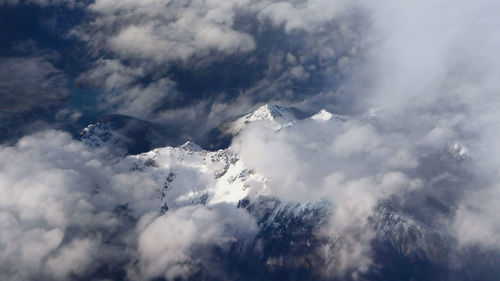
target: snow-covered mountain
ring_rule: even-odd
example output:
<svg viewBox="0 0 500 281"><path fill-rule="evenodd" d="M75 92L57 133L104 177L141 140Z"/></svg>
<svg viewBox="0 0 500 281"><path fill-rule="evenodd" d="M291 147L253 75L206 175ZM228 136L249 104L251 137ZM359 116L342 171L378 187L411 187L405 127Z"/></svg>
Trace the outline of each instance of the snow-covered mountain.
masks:
<svg viewBox="0 0 500 281"><path fill-rule="evenodd" d="M348 118L340 115L333 114L323 109L319 112L313 115L311 115L294 107L290 107L266 104L259 107L255 110L244 115L234 120L230 120L213 129L208 136L209 141L205 146L212 149L228 148L232 138L240 133L244 128L253 123L258 122L264 123L274 130L279 130L293 125L299 121L309 119L316 121L326 121L332 118L337 120L344 121L348 120Z"/></svg>
<svg viewBox="0 0 500 281"><path fill-rule="evenodd" d="M236 206L240 201L250 197L255 198L266 194L267 179L248 167L230 147L214 151L204 150L201 146L189 141L177 147L168 146L156 148L139 154L132 154L126 157L123 166L124 172L141 172L141 177L151 179L155 182L157 188L148 196L155 198L158 209L164 210L192 204L203 204L207 205L216 204L221 202L230 203ZM156 133L152 124L128 116L115 115L104 117L83 129L81 133L81 140L90 147L107 147L108 149L128 152L147 148L155 143L148 138ZM305 113L295 108L266 104L234 121L229 123L235 135L249 124L253 122L264 122L269 125L271 130L285 129L292 126L298 122L306 122L347 121L347 117L330 113L324 109L308 118Z"/></svg>
<svg viewBox="0 0 500 281"><path fill-rule="evenodd" d="M331 120L346 121L350 119L346 116L335 114L331 113L324 109L322 109L317 113L311 116L310 118L316 121L326 121Z"/></svg>
<svg viewBox="0 0 500 281"><path fill-rule="evenodd" d="M192 142L187 142L180 147L163 147L141 154L129 156L127 160L129 164L130 170L140 171L145 178L153 179L157 186L155 193L151 195L159 200L155 203L161 209L178 208L186 205L195 204L213 205L222 202L230 203L236 206L240 200L248 196L250 192L258 193L265 189L266 179L248 168L239 158L236 154L229 149L214 151L207 151Z"/></svg>
<svg viewBox="0 0 500 281"><path fill-rule="evenodd" d="M126 157L123 166L124 172L140 172L143 178L152 179L156 185L155 191L148 195L156 200L151 204L156 204L160 210L176 208L191 204L216 204L221 202L230 203L236 206L240 201L250 197L255 198L266 194L267 179L248 167L230 147L213 151L206 150L190 141L176 147L170 146L158 148L138 154L132 154ZM150 146L152 142L147 143L149 136L155 133L150 123L127 116L115 115L102 118L82 130L81 138L84 143L92 147L104 147L129 151L133 148L144 148ZM230 123L233 133L236 134L252 122L267 122L272 130L285 129L299 122L338 120L346 120L346 118L323 110L309 118L302 112L295 108L266 104L236 120Z"/></svg>
<svg viewBox="0 0 500 281"><path fill-rule="evenodd" d="M159 146L162 144L162 135L152 123L129 116L115 114L102 117L90 124L80 132L80 137L83 142L89 146L94 147L105 147L119 154L135 154L147 151Z"/></svg>
<svg viewBox="0 0 500 281"><path fill-rule="evenodd" d="M329 263L336 264L344 238L340 235L328 237L320 234L320 230L328 221L335 204L326 200L310 202L284 202L268 193L269 179L249 167L231 147L212 151L206 150L194 143L189 141L177 147L168 146L125 157L117 167L123 175L133 173L143 180L137 191L145 200L138 202L125 202L116 208L117 212L125 205L131 222L135 222L134 212L145 213L153 209L160 214L192 205L204 205L210 208L222 203L245 210L254 217L258 225L258 233L250 240L235 240L230 249L217 257L234 271L245 272L245 280L303 280L308 279L321 280L320 271ZM368 219L368 227L374 232L371 254L375 261L374 270L366 272L360 280L411 280L405 277L419 271L421 276L414 280L440 280L450 271L446 267L448 256L454 252L453 239L446 233L432 227L387 203L381 202ZM271 130L289 130L301 122L306 126L311 122L336 122L345 122L353 119L322 110L308 118L294 108L266 105L230 123L233 134L237 134L252 122L266 122ZM90 146L121 145L129 140L117 127L104 122L97 122L82 130L82 140ZM453 144L447 152L454 161L461 161L469 155L467 149L462 144ZM201 271L191 280L212 278Z"/></svg>
<svg viewBox="0 0 500 281"><path fill-rule="evenodd" d="M289 107L265 104L256 109L255 111L248 113L241 117L224 125L224 132L227 134L235 135L248 125L254 122L266 122L272 129L277 130L292 125L299 120L306 118L307 114L294 107Z"/></svg>

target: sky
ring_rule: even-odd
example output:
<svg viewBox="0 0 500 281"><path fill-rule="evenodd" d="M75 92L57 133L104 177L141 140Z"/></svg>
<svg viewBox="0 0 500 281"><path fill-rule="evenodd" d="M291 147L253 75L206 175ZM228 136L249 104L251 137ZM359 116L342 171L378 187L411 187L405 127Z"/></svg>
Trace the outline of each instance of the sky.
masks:
<svg viewBox="0 0 500 281"><path fill-rule="evenodd" d="M320 263L318 280L369 280L378 262L373 242L379 234L371 222L382 206L446 238L448 250L445 262L433 252L448 271L446 278L436 274L435 280L488 279L500 260L500 219L498 215L500 195L499 113L500 41L497 31L500 4L492 0L385 1L345 0L82 0L0 0L0 226L0 280L147 280L161 277L167 280L196 278L192 272L203 272L215 280L246 280L243 273L232 273L206 253L215 247L222 253L232 251L236 242L259 236L259 221L250 213L226 203L180 207L159 215L149 205L155 186L148 173L133 172L130 156L116 155L87 146L79 140L80 130L102 117L117 114L141 120L157 129L152 146L179 145L189 140L206 145L214 129L267 103L295 107L311 115L322 109L347 117L343 122L315 122L310 119L278 132L261 123L250 125L231 141L230 148L251 168L269 180L266 196L277 198L285 204L327 201L332 204L327 220L314 235L319 239L342 237L335 248L314 252L331 263ZM479 268L469 269L473 253L488 257ZM209 184L203 177L192 171L197 183Z"/></svg>

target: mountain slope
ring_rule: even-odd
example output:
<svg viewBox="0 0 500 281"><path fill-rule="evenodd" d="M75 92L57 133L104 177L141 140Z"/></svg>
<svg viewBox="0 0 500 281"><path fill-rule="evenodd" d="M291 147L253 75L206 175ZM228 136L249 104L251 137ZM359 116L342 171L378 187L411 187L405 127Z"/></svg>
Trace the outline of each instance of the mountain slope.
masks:
<svg viewBox="0 0 500 281"><path fill-rule="evenodd" d="M336 207L334 203L328 201L304 202L286 202L267 194L269 180L248 166L231 147L214 151L208 151L190 141L180 146L158 148L140 154L127 156L117 167L120 173L137 175L142 180L137 187L137 193L145 199L138 202L124 202L115 208L115 213L124 215L133 226L138 220L134 213L144 213L155 209L157 214L165 214L188 206L199 205L214 208L219 204L226 204L236 209L246 210L255 220L258 226L256 234L249 239L234 239L227 250L213 246L206 255L225 267L224 278L217 275L208 268L200 265L199 270L193 273L189 280L324 280L325 269L333 270L336 280L445 280L453 276L453 280L467 280L467 276L479 276L485 272L490 272L496 263L495 254L482 258L480 250L472 249L470 255L456 252L457 243L454 238L403 210L392 208L389 203L380 202L367 220L369 230L373 232L370 256L374 262L367 271L358 272L350 268L339 270L345 237L338 233L325 234L320 231L328 222ZM234 121L232 128L242 130L251 122L267 122L270 130L288 130L292 126L316 124L322 126L323 122L347 122L350 118L333 114L323 110L303 120L297 119L297 114L287 108L267 105ZM86 128L84 141L90 146L119 145L123 138L122 127L100 122ZM454 144L444 154L450 155L450 161L460 162L469 156L466 148L460 144ZM449 260L460 255L467 269L449 268ZM487 275L484 280L496 280ZM477 263L482 266L473 268Z"/></svg>
<svg viewBox="0 0 500 281"><path fill-rule="evenodd" d="M83 142L92 147L105 147L119 154L135 154L145 152L159 146L163 146L162 139L165 139L155 125L149 122L132 117L123 115L114 114L101 117L96 121L85 128L80 132L80 137Z"/></svg>
<svg viewBox="0 0 500 281"><path fill-rule="evenodd" d="M348 119L340 115L331 114L325 110L323 110L312 116L309 114L294 107L287 107L278 105L266 104L261 106L254 111L246 114L234 120L230 120L211 130L207 137L208 141L202 145L210 150L214 150L226 148L231 144L232 138L240 133L245 128L252 123L259 122L266 124L274 130L279 130L291 126L300 121L309 118L316 121L326 121L332 118L344 121Z"/></svg>

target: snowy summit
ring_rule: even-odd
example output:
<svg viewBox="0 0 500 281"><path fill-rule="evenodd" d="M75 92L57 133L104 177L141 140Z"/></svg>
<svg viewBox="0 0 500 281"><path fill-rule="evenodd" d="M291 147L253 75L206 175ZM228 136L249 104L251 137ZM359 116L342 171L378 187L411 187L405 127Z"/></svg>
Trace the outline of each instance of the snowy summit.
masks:
<svg viewBox="0 0 500 281"><path fill-rule="evenodd" d="M273 129L278 130L284 127L292 125L298 120L302 119L305 114L296 108L265 104L266 105L261 106L256 110L252 112L247 114L233 122L230 127L230 132L234 134L239 132L247 125L253 122L261 121L265 121L270 123Z"/></svg>

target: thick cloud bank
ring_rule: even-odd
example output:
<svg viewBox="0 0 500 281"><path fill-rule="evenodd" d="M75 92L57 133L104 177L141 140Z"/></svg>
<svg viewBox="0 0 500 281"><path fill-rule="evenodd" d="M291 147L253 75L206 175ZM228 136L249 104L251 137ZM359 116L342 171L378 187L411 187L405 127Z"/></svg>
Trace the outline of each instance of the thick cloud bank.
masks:
<svg viewBox="0 0 500 281"><path fill-rule="evenodd" d="M1 147L0 208L0 246L2 253L0 257L0 275L3 280L58 280L104 278L116 279L126 275L131 280L142 280L159 276L170 278L189 276L201 263L211 261L200 257L203 253L201 247L226 247L238 239L252 234L255 230L255 221L245 212L220 204L208 208L200 205L169 211L162 216L158 211L159 202L154 197L157 186L141 179L141 174L135 174L121 164L116 166L64 133L53 131L22 138L14 147Z"/></svg>

